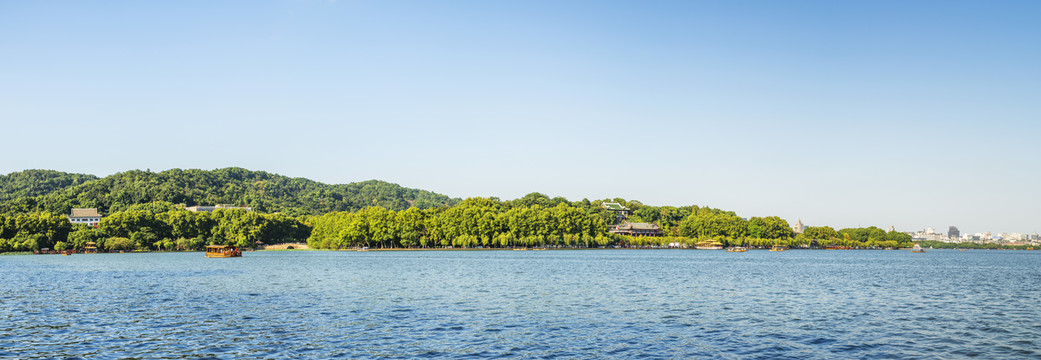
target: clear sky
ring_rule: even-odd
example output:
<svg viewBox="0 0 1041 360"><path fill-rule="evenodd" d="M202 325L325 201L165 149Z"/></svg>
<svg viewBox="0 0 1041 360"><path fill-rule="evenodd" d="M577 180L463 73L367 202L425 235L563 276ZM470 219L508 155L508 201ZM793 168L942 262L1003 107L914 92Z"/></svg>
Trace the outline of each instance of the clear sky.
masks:
<svg viewBox="0 0 1041 360"><path fill-rule="evenodd" d="M621 197L655 205L700 205L732 210L745 217L775 215L810 225L895 227L903 232L956 225L964 232L1040 232L1041 220L1041 2L1035 1L346 1L6 1L0 5L0 173L42 168L104 176L131 169L216 168L235 166L334 183L379 179L458 197L489 196L512 199L534 191L575 200Z"/></svg>

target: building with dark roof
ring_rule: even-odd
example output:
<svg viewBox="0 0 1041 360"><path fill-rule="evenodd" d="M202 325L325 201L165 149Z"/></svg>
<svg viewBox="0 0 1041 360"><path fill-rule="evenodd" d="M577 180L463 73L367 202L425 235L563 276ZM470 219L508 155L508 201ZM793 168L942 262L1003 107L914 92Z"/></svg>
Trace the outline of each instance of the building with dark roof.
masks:
<svg viewBox="0 0 1041 360"><path fill-rule="evenodd" d="M615 234L631 236L662 236L663 232L657 224L649 223L633 223L625 222L624 224L609 227L609 232Z"/></svg>

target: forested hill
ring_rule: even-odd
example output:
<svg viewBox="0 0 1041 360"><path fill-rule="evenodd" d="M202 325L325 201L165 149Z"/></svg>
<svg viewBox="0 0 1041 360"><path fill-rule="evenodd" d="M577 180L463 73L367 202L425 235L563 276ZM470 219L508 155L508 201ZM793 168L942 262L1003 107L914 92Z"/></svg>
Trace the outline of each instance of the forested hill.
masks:
<svg viewBox="0 0 1041 360"><path fill-rule="evenodd" d="M68 214L73 207L97 207L102 214L120 211L134 205L162 201L175 204L196 205L231 204L249 206L260 212L281 212L293 216L307 214L318 215L335 211L352 211L375 205L394 210L403 210L414 206L422 209L458 203L461 200L428 191L406 188L396 184L375 180L354 183L330 185L302 178L296 178L239 168L225 168L210 171L193 169L186 170L176 169L159 172L133 170L101 178L90 175L72 174L46 170L31 170L0 176L0 213L46 211L58 214Z"/></svg>
<svg viewBox="0 0 1041 360"><path fill-rule="evenodd" d="M67 173L50 170L28 170L0 176L0 202L6 202L14 199L44 195L73 186L82 184L99 178L92 175Z"/></svg>

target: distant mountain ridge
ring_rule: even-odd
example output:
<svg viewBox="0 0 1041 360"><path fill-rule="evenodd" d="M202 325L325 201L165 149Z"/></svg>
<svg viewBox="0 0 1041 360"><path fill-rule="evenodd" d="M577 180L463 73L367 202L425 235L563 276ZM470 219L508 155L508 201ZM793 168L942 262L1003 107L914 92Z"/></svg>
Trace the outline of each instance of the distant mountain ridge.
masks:
<svg viewBox="0 0 1041 360"><path fill-rule="evenodd" d="M101 178L91 175L67 173L50 170L28 170L0 176L0 213L45 211L62 214L78 207L97 207L103 214L120 211L134 205L162 201L175 204L196 205L229 204L249 206L260 212L281 212L293 216L309 214L316 215L337 211L352 211L375 205L398 211L414 206L422 209L455 204L461 200L425 190L406 188L396 184L375 180L344 184L326 184L303 178L295 178L259 171L231 167L216 170L174 169L158 172L132 170Z"/></svg>

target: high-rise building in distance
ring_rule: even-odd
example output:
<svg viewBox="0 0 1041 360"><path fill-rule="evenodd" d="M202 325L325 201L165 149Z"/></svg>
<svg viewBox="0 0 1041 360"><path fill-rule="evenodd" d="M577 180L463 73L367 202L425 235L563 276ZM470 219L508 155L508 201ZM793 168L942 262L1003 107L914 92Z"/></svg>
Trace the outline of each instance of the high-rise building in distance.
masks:
<svg viewBox="0 0 1041 360"><path fill-rule="evenodd" d="M960 232L956 226L951 226L949 227L948 236L949 238L954 239L960 238Z"/></svg>

